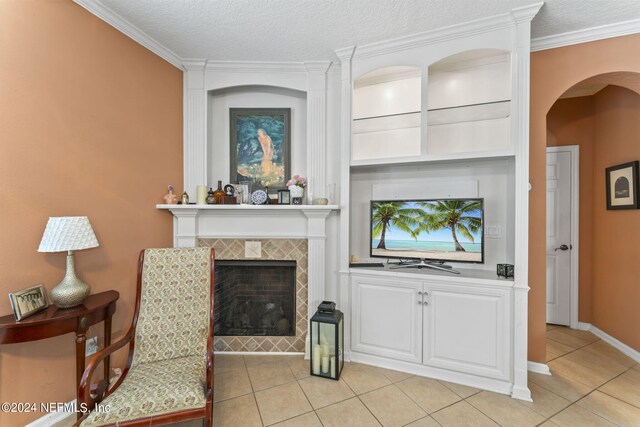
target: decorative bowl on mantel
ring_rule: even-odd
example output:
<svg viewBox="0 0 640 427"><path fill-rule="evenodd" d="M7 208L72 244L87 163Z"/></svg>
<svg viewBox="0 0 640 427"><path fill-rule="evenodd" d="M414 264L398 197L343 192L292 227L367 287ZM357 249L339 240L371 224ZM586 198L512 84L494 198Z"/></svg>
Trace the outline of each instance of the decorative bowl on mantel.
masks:
<svg viewBox="0 0 640 427"><path fill-rule="evenodd" d="M268 197L267 193L263 190L257 190L252 193L251 198L253 204L256 205L262 205L266 202Z"/></svg>

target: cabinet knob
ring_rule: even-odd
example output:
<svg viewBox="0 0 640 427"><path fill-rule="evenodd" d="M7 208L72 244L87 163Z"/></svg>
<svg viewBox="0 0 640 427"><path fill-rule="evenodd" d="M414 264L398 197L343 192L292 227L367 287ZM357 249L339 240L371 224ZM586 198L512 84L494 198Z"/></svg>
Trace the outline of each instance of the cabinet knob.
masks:
<svg viewBox="0 0 640 427"><path fill-rule="evenodd" d="M421 305L424 303L420 300L419 300L416 302L420 305Z"/></svg>
<svg viewBox="0 0 640 427"><path fill-rule="evenodd" d="M418 291L418 295L423 295L423 292L422 291Z"/></svg>

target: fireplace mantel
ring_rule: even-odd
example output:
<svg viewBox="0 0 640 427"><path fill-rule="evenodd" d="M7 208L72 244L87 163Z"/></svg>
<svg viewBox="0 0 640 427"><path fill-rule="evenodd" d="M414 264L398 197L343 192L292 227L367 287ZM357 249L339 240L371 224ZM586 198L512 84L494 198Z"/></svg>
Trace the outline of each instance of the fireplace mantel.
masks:
<svg viewBox="0 0 640 427"><path fill-rule="evenodd" d="M325 297L326 219L332 212L340 210L338 205L273 205L269 206L241 205L172 205L158 204L155 208L170 211L173 215L173 247L198 247L198 239L308 239L308 317L312 316L317 306Z"/></svg>

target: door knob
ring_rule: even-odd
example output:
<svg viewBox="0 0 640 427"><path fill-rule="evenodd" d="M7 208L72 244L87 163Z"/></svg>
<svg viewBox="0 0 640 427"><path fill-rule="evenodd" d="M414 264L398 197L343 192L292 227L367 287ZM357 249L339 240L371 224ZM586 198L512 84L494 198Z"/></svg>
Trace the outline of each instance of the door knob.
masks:
<svg viewBox="0 0 640 427"><path fill-rule="evenodd" d="M554 249L554 251L560 250L565 251L569 249L569 246L565 245L567 244L563 244L559 247Z"/></svg>

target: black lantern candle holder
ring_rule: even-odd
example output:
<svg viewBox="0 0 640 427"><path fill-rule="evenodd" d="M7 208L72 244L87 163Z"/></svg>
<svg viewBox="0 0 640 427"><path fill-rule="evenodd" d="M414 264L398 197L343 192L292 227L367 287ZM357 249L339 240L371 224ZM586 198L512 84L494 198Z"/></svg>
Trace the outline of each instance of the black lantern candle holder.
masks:
<svg viewBox="0 0 640 427"><path fill-rule="evenodd" d="M509 278L514 277L514 265L510 264L497 264L497 275L505 278Z"/></svg>
<svg viewBox="0 0 640 427"><path fill-rule="evenodd" d="M310 352L311 356L310 365L310 374L316 376L338 380L344 364L343 356L344 340L344 330L343 313L335 309L335 302L323 301L318 307L317 311L312 317L310 323Z"/></svg>

